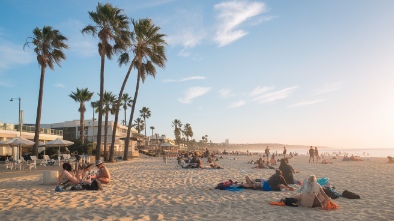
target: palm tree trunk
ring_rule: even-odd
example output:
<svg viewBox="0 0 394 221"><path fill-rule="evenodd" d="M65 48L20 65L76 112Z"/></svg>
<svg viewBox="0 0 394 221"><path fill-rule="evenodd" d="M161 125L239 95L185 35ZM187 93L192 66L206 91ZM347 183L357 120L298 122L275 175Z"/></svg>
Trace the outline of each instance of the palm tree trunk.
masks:
<svg viewBox="0 0 394 221"><path fill-rule="evenodd" d="M43 93L44 89L45 71L46 68L42 66L41 67L41 71L40 84L38 101L37 110L36 122L35 129L34 143L35 142L33 149L33 155L37 157L38 157L38 148L39 140L40 126L42 107Z"/></svg>
<svg viewBox="0 0 394 221"><path fill-rule="evenodd" d="M105 120L104 135L105 135L104 138L104 160L107 161L108 161L107 152L107 142L108 126L108 116L109 112L108 114L109 111L106 111L105 116Z"/></svg>
<svg viewBox="0 0 394 221"><path fill-rule="evenodd" d="M132 61L129 68L124 80L120 91L117 103L117 108L115 113L115 117L112 135L110 152L109 161L111 162L113 161L114 151L114 147L116 135L117 126L121 100L123 95L124 89L126 85L131 72L132 68L134 64L134 61ZM124 113L125 117L125 123L126 121L126 109Z"/></svg>
<svg viewBox="0 0 394 221"><path fill-rule="evenodd" d="M96 157L95 155L96 160L99 160L100 159L101 139L102 122L103 110L103 104L104 84L104 75L105 57L105 53L103 52L101 52L101 61L100 80L100 96L99 105L98 124L97 138L96 153ZM101 50L105 51L104 49Z"/></svg>
<svg viewBox="0 0 394 221"><path fill-rule="evenodd" d="M81 144L84 144L84 139L85 141L84 136L84 109L82 101L80 104L80 134Z"/></svg>
<svg viewBox="0 0 394 221"><path fill-rule="evenodd" d="M128 158L129 138L130 140L131 127L134 113L137 99L138 95L139 86L140 80L140 71L138 71L137 78L135 93L134 100L133 98L133 103L131 113L129 119L127 134L126 140L125 143L124 156L124 160L127 160Z"/></svg>

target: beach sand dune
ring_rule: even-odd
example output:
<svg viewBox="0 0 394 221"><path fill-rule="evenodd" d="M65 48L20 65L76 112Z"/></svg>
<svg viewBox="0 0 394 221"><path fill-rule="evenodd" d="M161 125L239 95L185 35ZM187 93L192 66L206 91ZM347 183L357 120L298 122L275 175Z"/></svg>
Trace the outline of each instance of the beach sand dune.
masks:
<svg viewBox="0 0 394 221"><path fill-rule="evenodd" d="M128 162L110 163L105 164L111 172L112 182L108 185L104 185L104 191L74 191L54 192L55 186L47 185L42 185L42 170L55 169L60 167L48 167L30 171L0 171L0 199L2 206L0 210L0 220L278 220L350 220L394 220L394 214L394 192L392 172L394 165L386 163L388 159L380 158L369 158L359 162L347 162L339 160L329 159L333 164L316 164L308 163L308 157L302 156L290 160L290 164L301 173L295 174L295 178L303 180L313 173L319 178L324 177L329 178L329 182L336 187L337 191L349 190L360 195L362 199L354 200L341 198L334 200L339 206L339 210L327 211L316 208L289 207L271 206L269 202L294 195L294 191L268 192L249 190L245 190L238 192L224 191L213 189L219 182L230 179L243 182L246 174L254 178L267 178L275 172L269 169L254 169L252 164L246 164L252 159L257 160L258 156L225 156L218 163L225 169L183 169L177 166L176 160L171 158L166 165L161 158L154 158L142 157Z"/></svg>

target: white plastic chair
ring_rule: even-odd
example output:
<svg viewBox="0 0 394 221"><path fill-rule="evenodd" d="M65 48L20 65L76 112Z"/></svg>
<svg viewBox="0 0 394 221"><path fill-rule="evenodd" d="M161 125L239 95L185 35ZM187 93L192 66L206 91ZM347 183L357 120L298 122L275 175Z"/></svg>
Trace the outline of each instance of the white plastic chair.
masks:
<svg viewBox="0 0 394 221"><path fill-rule="evenodd" d="M36 164L37 166L37 164L36 160L37 162L37 157L35 156L30 156L31 160L28 161L28 164L27 164L30 170L33 168L37 169Z"/></svg>
<svg viewBox="0 0 394 221"><path fill-rule="evenodd" d="M12 170L13 168L13 162L11 162L7 160L5 164L6 169L8 169Z"/></svg>

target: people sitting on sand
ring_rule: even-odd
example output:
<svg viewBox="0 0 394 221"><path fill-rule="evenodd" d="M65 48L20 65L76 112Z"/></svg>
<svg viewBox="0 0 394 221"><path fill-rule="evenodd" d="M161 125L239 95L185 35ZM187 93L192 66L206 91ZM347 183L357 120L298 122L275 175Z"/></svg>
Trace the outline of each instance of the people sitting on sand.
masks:
<svg viewBox="0 0 394 221"><path fill-rule="evenodd" d="M350 161L362 161L362 160L359 156L355 156L351 155L350 159L352 160Z"/></svg>
<svg viewBox="0 0 394 221"><path fill-rule="evenodd" d="M211 168L218 169L222 168L221 167L218 163L217 165L216 163L210 156L208 159L208 162Z"/></svg>
<svg viewBox="0 0 394 221"><path fill-rule="evenodd" d="M292 167L292 166L288 164L288 162L287 158L283 158L280 160L280 164L279 168L282 172L283 176L285 179L287 183L292 184L301 184L301 181L297 180L294 179L293 174L293 173L297 173L299 171L295 171Z"/></svg>
<svg viewBox="0 0 394 221"><path fill-rule="evenodd" d="M102 189L101 184L101 180L105 183L109 183L109 172L108 175L108 179L104 178L103 172L101 172L101 174L99 169L99 173L97 176L90 177L92 176L87 177L86 174L87 169L83 171L82 176L83 177L76 177L72 171L72 167L70 163L64 163L62 167L63 167L63 171L61 171L61 173L58 178L58 182L60 186L61 185L63 189L65 189L71 186L70 190L98 190ZM102 164L97 166L100 168L98 169L103 168L104 167L106 171L106 169ZM91 178L95 178L92 181Z"/></svg>
<svg viewBox="0 0 394 221"><path fill-rule="evenodd" d="M108 170L105 166L102 160L97 160L96 163L96 167L98 168L98 172L94 175L89 178L93 179L97 179L100 183L106 184L109 184L111 179L110 176L110 174ZM84 171L89 171L90 169L88 168Z"/></svg>
<svg viewBox="0 0 394 221"><path fill-rule="evenodd" d="M322 187L316 181L316 177L315 175L311 175L307 180L305 180L303 185L301 189L301 193L294 196L292 197L299 201L298 202L301 206L308 207L312 208L315 207L327 208L328 204L331 200L331 198L327 196Z"/></svg>
<svg viewBox="0 0 394 221"><path fill-rule="evenodd" d="M289 186L282 175L282 172L278 169L276 169L276 171L268 180L264 180L260 179L253 180L248 176L245 177L246 181L247 182L240 185L245 188L251 188L259 190L270 191L281 191L282 189L291 190L291 191L295 190L293 187Z"/></svg>
<svg viewBox="0 0 394 221"><path fill-rule="evenodd" d="M72 167L70 163L63 163L62 167L63 169L64 170L60 171L60 175L58 177L58 184L63 184L67 182L68 181L72 183L73 184L80 184L80 180L76 177L72 171Z"/></svg>
<svg viewBox="0 0 394 221"><path fill-rule="evenodd" d="M275 157L274 153L271 157L270 163L272 167L272 165L277 165L277 162L275 158Z"/></svg>
<svg viewBox="0 0 394 221"><path fill-rule="evenodd" d="M334 162L330 162L325 159L323 159L322 162L322 164L332 164Z"/></svg>
<svg viewBox="0 0 394 221"><path fill-rule="evenodd" d="M387 163L394 163L394 161L393 157L389 156L388 157L389 162Z"/></svg>

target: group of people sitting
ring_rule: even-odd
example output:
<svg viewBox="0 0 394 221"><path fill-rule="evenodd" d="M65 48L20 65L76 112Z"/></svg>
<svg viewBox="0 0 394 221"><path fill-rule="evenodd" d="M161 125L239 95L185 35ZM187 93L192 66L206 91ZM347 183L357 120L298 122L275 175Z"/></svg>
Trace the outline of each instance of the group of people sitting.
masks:
<svg viewBox="0 0 394 221"><path fill-rule="evenodd" d="M178 162L178 166L179 165L183 168L200 168L202 169L207 167L204 167L204 161L196 154L198 153L193 153L189 154L183 154L185 155L179 154L177 158ZM207 162L209 165L208 169L209 168L217 169L221 169L221 166L215 162L218 161L218 158L213 155L208 155L207 160Z"/></svg>
<svg viewBox="0 0 394 221"><path fill-rule="evenodd" d="M337 206L325 192L322 187L317 181L316 176L312 175L302 182L299 180L294 179L293 174L300 172L293 169L289 162L287 158L280 159L280 164L279 168L275 170L275 174L267 179L253 179L248 176L245 177L245 183L240 184L240 187L246 188L250 188L255 190L272 191L277 191L286 190L293 191L296 189L292 187L291 188L290 184L297 184L301 186L300 193L293 196L292 199L296 201L299 205L307 207L320 207L324 209L328 209L337 208Z"/></svg>
<svg viewBox="0 0 394 221"><path fill-rule="evenodd" d="M110 174L108 170L105 166L102 160L97 160L95 164L98 170L96 174L90 175L86 174L90 171L90 167L86 167L81 171L73 171L71 163L63 163L63 169L60 173L58 180L59 185L62 189L66 189L70 186L70 190L102 190L101 184L109 184L111 179L110 178Z"/></svg>
<svg viewBox="0 0 394 221"><path fill-rule="evenodd" d="M344 155L343 160L344 161L362 161L362 160L359 156L355 156L351 155L350 158L348 155Z"/></svg>

